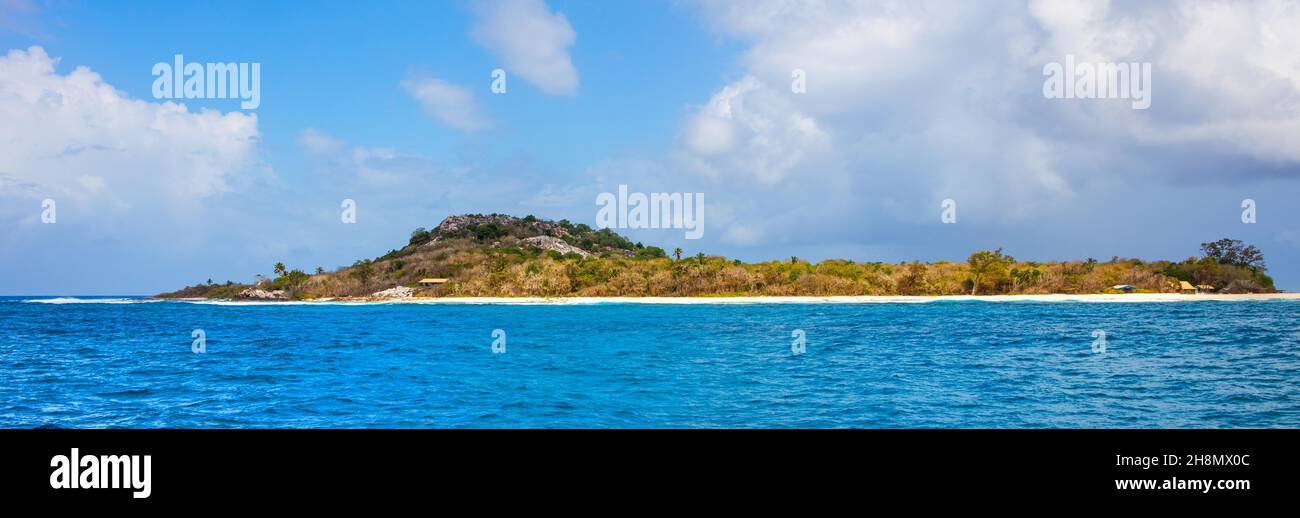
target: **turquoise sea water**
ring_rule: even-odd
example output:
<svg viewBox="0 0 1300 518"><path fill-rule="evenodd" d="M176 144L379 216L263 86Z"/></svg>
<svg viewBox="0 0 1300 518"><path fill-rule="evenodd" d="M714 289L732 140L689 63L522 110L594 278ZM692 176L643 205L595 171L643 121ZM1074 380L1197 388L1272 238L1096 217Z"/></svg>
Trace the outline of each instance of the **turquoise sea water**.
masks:
<svg viewBox="0 0 1300 518"><path fill-rule="evenodd" d="M485 427L1300 427L1300 301L1210 301L1162 303L964 302L836 304L576 305L276 304L0 297L0 427ZM194 329L204 330L206 354L192 353ZM803 330L805 353L792 353L793 331ZM505 332L505 353L493 353L495 329ZM1094 331L1105 332L1104 353Z"/></svg>

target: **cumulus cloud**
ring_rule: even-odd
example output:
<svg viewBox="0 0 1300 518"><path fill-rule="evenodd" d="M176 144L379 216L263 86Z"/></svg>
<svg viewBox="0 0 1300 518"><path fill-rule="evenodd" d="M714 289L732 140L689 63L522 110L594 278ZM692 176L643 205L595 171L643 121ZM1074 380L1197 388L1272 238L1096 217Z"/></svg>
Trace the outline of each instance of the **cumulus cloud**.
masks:
<svg viewBox="0 0 1300 518"><path fill-rule="evenodd" d="M748 46L738 59L742 78L724 83L707 102L684 117L679 138L680 153L690 167L738 199L772 197L793 201L802 192L825 213L836 210L828 201L845 189L857 190L863 200L883 200L873 208L850 200L857 211L900 221L934 220L928 208L944 198L958 198L982 220L1010 222L1038 217L1084 195L1125 183L1117 174L1149 176L1173 184L1183 180L1179 148L1245 159L1231 181L1249 181L1249 174L1277 175L1277 168L1248 164L1300 164L1300 33L1287 28L1300 25L1300 5L1294 2L1214 3L1161 2L1137 3L1032 1L1027 4L980 5L948 2L767 2L716 0L697 4L706 27ZM1043 99L1043 64L1063 61L1066 55L1093 62L1151 62L1154 68L1152 109L1132 110L1127 102ZM792 70L806 71L807 93L791 92Z"/></svg>
<svg viewBox="0 0 1300 518"><path fill-rule="evenodd" d="M771 185L783 179L809 154L826 151L830 136L820 129L816 120L799 112L784 96L770 90L754 77L747 77L742 80L724 87L684 125L682 142L692 158L691 164L699 171L711 177L718 177L733 172L747 176L764 184Z"/></svg>
<svg viewBox="0 0 1300 518"><path fill-rule="evenodd" d="M543 0L504 0L497 2L484 2L475 7L477 21L471 32L473 39L500 59L508 73L518 75L548 95L574 95L579 87L579 77L569 52L576 39L576 34L564 14L551 11Z"/></svg>
<svg viewBox="0 0 1300 518"><path fill-rule="evenodd" d="M256 115L205 110L191 113L183 104L146 102L129 98L86 67L78 67L66 74L55 72L56 61L39 46L24 50L10 50L0 61L0 137L0 171L6 186L13 185L18 189L0 191L3 196L48 197L105 209L137 207L144 203L169 204L180 206L231 191L263 171L258 156L259 135Z"/></svg>
<svg viewBox="0 0 1300 518"><path fill-rule="evenodd" d="M183 104L133 99L84 66L61 72L58 61L38 46L23 50L11 50L0 57L0 205L0 267L8 272L5 289L31 293L85 293L87 289L103 293L141 293L173 286L178 276L159 283L160 271L185 270L180 278L228 267L234 258L211 259L209 240L223 242L222 249L237 254L273 239L257 233L249 215L258 210L276 212L276 200L261 198L261 193L274 188L276 177L261 159L261 139L256 114L207 110L192 112ZM48 197L56 203L57 224L41 224L42 201Z"/></svg>
<svg viewBox="0 0 1300 518"><path fill-rule="evenodd" d="M418 101L424 112L449 127L466 132L474 132L488 128L491 122L482 114L475 97L469 89L433 77L423 76L412 76L402 81L401 86Z"/></svg>
<svg viewBox="0 0 1300 518"><path fill-rule="evenodd" d="M709 227L704 240L683 244L752 259L786 256L833 257L839 253L870 260L963 259L970 250L1003 246L1025 258L1106 257L1116 253L1148 257L1180 257L1196 252L1194 243L1224 235L1244 236L1233 211L1243 197L1269 196L1279 222L1298 214L1271 193L1295 190L1300 176L1300 84L1296 80L1300 62L1297 3L1078 2L972 3L942 1L888 2L708 0L695 4L704 27L742 47L734 68L681 117L674 152L648 174L613 160L596 183L604 187L653 179L653 190L706 193ZM1043 98L1044 64L1064 61L1066 55L1092 62L1152 62L1154 99L1148 110L1132 110L1130 100L1064 100ZM1205 211L1184 201L1218 196L1227 214L1218 224L1193 215ZM939 222L942 200L956 199L960 226ZM792 71L804 71L806 93L792 91ZM1291 244L1269 247L1285 255Z"/></svg>

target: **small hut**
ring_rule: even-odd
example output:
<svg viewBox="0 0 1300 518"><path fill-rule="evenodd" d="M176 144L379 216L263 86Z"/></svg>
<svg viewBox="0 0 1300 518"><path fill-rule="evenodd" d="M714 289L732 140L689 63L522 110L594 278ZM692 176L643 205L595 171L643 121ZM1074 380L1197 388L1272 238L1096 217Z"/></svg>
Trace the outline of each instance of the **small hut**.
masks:
<svg viewBox="0 0 1300 518"><path fill-rule="evenodd" d="M422 287L431 287L443 284L449 281L447 278L423 278L418 281L417 284Z"/></svg>
<svg viewBox="0 0 1300 518"><path fill-rule="evenodd" d="M1186 281L1179 281L1179 289L1180 293L1187 294L1195 294L1197 291L1195 286Z"/></svg>

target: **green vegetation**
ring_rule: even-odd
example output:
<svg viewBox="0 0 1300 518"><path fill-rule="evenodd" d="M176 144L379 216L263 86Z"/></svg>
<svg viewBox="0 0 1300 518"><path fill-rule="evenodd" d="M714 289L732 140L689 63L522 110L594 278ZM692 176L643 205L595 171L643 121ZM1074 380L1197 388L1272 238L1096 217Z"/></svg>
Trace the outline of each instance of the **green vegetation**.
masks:
<svg viewBox="0 0 1300 518"><path fill-rule="evenodd" d="M1275 291L1272 279L1266 275L1264 259L1258 248L1228 239L1202 244L1202 255L1177 262L1124 259L1047 262L1018 261L1000 249L973 252L964 263L945 262L892 264L831 259L813 263L793 256L787 261L748 263L698 252L684 261L682 248L675 248L671 256L661 248L631 242L608 229L594 230L586 225L495 215L452 216L433 230L415 229L405 247L328 273L319 267L314 275L276 263L274 279L261 279L256 287L266 290L284 290L286 298L362 297L395 286L415 287L417 296L566 296L921 295L1070 294L1115 292L1111 286L1127 284L1142 292L1177 292L1180 280L1212 286L1231 293ZM231 283L220 285L208 282L161 296L180 297L233 298L251 286ZM450 279L447 283L431 287L418 287L417 280L430 277Z"/></svg>
<svg viewBox="0 0 1300 518"><path fill-rule="evenodd" d="M1210 285L1229 293L1276 292L1272 278L1265 274L1266 268L1262 252L1253 245L1246 245L1240 241L1225 238L1214 242L1201 244L1202 258L1191 257L1179 263L1170 263L1161 268L1161 273L1170 278L1188 282L1194 285Z"/></svg>
<svg viewBox="0 0 1300 518"><path fill-rule="evenodd" d="M190 286L177 291L160 295L167 298L200 298L223 299L232 299L237 297L239 293L249 286L245 284L238 284L228 280L223 284L215 284L210 279L205 283L199 283L193 286Z"/></svg>

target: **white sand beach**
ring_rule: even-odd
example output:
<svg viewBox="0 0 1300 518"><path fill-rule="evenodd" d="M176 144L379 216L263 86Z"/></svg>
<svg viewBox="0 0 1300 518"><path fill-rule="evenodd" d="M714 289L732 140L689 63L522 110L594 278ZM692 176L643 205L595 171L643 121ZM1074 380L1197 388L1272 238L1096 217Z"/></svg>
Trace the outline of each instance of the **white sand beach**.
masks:
<svg viewBox="0 0 1300 518"><path fill-rule="evenodd" d="M1215 301L1300 300L1300 293L1252 294L1198 294L1152 293L1129 293L1125 294L1065 294L962 296L747 296L725 297L479 297L448 297L372 298L318 299L317 302L383 302L429 304L586 304L609 303L666 304L746 304L769 303L922 303L944 301L1018 302L1025 301L1050 302L1169 302Z"/></svg>

